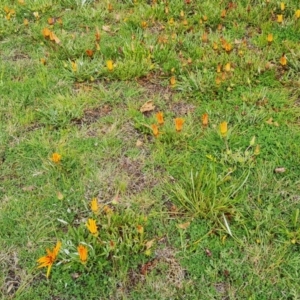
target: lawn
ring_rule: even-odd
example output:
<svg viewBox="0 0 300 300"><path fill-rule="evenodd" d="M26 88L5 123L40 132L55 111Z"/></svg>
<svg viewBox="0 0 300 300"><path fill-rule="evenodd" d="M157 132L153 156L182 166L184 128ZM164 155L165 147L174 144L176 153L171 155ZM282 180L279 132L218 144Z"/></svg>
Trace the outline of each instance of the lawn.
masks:
<svg viewBox="0 0 300 300"><path fill-rule="evenodd" d="M233 1L159 0L2 0L0 7L0 299L67 299L246 299L250 300L279 299L299 300L300 272L300 47L300 1L250 0Z"/></svg>

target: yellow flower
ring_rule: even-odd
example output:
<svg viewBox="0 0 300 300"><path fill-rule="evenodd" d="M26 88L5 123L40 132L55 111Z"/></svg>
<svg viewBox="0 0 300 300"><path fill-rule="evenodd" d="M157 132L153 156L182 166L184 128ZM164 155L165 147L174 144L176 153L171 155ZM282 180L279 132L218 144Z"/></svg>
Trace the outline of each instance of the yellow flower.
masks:
<svg viewBox="0 0 300 300"><path fill-rule="evenodd" d="M53 249L52 251L48 249L46 249L47 255L40 258L36 261L40 264L37 268L48 267L46 277L48 278L53 264L55 261L57 257L61 246L61 242L59 240L56 245Z"/></svg>
<svg viewBox="0 0 300 300"><path fill-rule="evenodd" d="M298 9L297 11L296 9L295 15L298 20L300 17L300 9Z"/></svg>
<svg viewBox="0 0 300 300"><path fill-rule="evenodd" d="M268 43L272 43L273 41L273 34L269 33L267 37L267 39Z"/></svg>
<svg viewBox="0 0 300 300"><path fill-rule="evenodd" d="M228 64L227 62L224 68L225 72L230 72L231 70L231 65L228 61Z"/></svg>
<svg viewBox="0 0 300 300"><path fill-rule="evenodd" d="M59 163L61 159L61 155L55 152L55 153L52 154L51 159L54 163Z"/></svg>
<svg viewBox="0 0 300 300"><path fill-rule="evenodd" d="M282 2L281 1L280 7L283 12L285 9L285 4Z"/></svg>
<svg viewBox="0 0 300 300"><path fill-rule="evenodd" d="M177 132L180 132L181 131L183 126L184 120L183 118L176 118L175 121L175 127Z"/></svg>
<svg viewBox="0 0 300 300"><path fill-rule="evenodd" d="M92 219L88 219L88 221L86 225L91 234L96 235L98 234L98 230L97 228L96 221Z"/></svg>
<svg viewBox="0 0 300 300"><path fill-rule="evenodd" d="M114 67L113 62L112 60L108 60L106 63L107 68L109 71L113 71Z"/></svg>
<svg viewBox="0 0 300 300"><path fill-rule="evenodd" d="M77 248L79 256L80 259L82 263L86 263L87 259L88 248L87 247L80 244Z"/></svg>
<svg viewBox="0 0 300 300"><path fill-rule="evenodd" d="M163 112L158 112L156 115L157 121L159 125L163 125L164 123Z"/></svg>
<svg viewBox="0 0 300 300"><path fill-rule="evenodd" d="M176 80L175 76L171 76L170 81L171 86L175 86L176 82Z"/></svg>
<svg viewBox="0 0 300 300"><path fill-rule="evenodd" d="M227 122L225 121L221 123L220 126L220 132L223 137L226 137L227 135L228 128L227 127Z"/></svg>
<svg viewBox="0 0 300 300"><path fill-rule="evenodd" d="M156 124L152 124L151 126L153 135L156 137L160 134L159 133L158 126Z"/></svg>
<svg viewBox="0 0 300 300"><path fill-rule="evenodd" d="M90 203L91 210L95 213L97 213L99 209L98 205L97 200L96 198L93 198Z"/></svg>
<svg viewBox="0 0 300 300"><path fill-rule="evenodd" d="M282 23L283 21L283 16L284 15L281 14L277 15L277 21L278 23Z"/></svg>

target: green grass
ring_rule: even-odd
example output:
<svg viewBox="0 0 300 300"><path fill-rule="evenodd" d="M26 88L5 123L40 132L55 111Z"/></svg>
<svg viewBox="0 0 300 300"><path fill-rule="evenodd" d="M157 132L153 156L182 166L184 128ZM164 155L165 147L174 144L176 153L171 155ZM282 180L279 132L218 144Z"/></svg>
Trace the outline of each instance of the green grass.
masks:
<svg viewBox="0 0 300 300"><path fill-rule="evenodd" d="M283 11L277 1L226 1L214 4L210 1L129 1L37 0L13 1L3 0L0 6L0 266L0 299L275 299L298 299L300 232L299 169L300 147L299 120L300 20L295 14L300 8L297 0L287 2ZM38 269L37 260L53 249L58 240L63 244L47 279L46 268ZM159 134L155 138L151 126L158 123L156 115L160 110L164 115L164 124L158 126ZM87 263L82 263L76 249L80 243L88 249ZM99 234L93 237L86 225L88 219L96 220ZM175 130L174 118L184 118L181 132ZM151 100L155 108L141 113L142 105ZM93 213L89 204L95 197L100 211ZM58 37L57 42L44 35L46 27ZM228 125L226 136L222 136L219 125L226 120ZM53 152L62 155L58 164L51 160ZM202 115L208 113L208 126L202 125ZM280 59L285 54L288 63L281 66ZM283 14L283 24L277 22L277 14ZM230 42L232 50L226 52L223 46ZM113 60L113 69L109 70L106 63ZM266 37L273 33L273 41L269 44ZM220 17L224 9L227 16ZM208 41L202 40L206 32Z"/></svg>

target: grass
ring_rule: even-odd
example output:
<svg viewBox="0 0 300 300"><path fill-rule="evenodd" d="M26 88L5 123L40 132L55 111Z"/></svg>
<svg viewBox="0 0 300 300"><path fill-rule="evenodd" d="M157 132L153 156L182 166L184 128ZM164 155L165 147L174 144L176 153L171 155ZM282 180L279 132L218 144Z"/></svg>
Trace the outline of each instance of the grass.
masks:
<svg viewBox="0 0 300 300"><path fill-rule="evenodd" d="M290 1L283 6L278 1L225 1L214 4L210 1L100 1L66 0L62 1L4 0L0 6L0 245L0 294L3 299L270 299L298 299L300 227L299 208L299 97L299 59L300 9L298 1ZM62 243L47 279L47 268L38 269L37 260L53 250L58 240ZM89 219L96 220L97 233L92 234L86 226ZM80 244L87 252L87 262L80 256L77 249ZM175 129L175 117L184 119L183 127ZM163 112L163 124L158 124L157 112ZM91 199L96 199L97 208L91 209ZM53 160L53 153L59 154L61 159ZM278 15L283 14L283 23L278 22ZM273 38L272 42L267 40L269 33ZM209 123L203 122L205 113Z"/></svg>

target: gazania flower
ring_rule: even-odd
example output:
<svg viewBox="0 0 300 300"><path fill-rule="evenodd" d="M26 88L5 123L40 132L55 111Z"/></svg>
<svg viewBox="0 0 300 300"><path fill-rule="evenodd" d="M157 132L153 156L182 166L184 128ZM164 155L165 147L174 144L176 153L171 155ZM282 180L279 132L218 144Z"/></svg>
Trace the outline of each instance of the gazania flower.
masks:
<svg viewBox="0 0 300 300"><path fill-rule="evenodd" d="M153 135L156 137L160 134L159 133L158 126L156 124L152 124L151 126Z"/></svg>
<svg viewBox="0 0 300 300"><path fill-rule="evenodd" d="M38 259L37 261L40 265L39 264L38 268L46 267L48 268L47 271L46 277L48 278L53 264L55 261L57 257L61 246L61 242L59 240L56 245L53 249L52 251L48 249L46 249L47 255L44 256Z"/></svg>
<svg viewBox="0 0 300 300"><path fill-rule="evenodd" d="M113 62L112 60L108 60L106 63L107 68L110 72L113 71L114 67Z"/></svg>
<svg viewBox="0 0 300 300"><path fill-rule="evenodd" d="M55 152L55 153L52 154L51 159L54 163L59 163L61 159L61 155Z"/></svg>
<svg viewBox="0 0 300 300"><path fill-rule="evenodd" d="M97 199L95 198L93 198L90 203L91 210L95 213L97 213L99 209Z"/></svg>
<svg viewBox="0 0 300 300"><path fill-rule="evenodd" d="M163 125L164 123L163 112L158 112L156 115L157 121L159 125Z"/></svg>
<svg viewBox="0 0 300 300"><path fill-rule="evenodd" d="M86 225L91 234L96 235L98 234L98 230L97 228L96 221L92 219L88 219L88 221Z"/></svg>
<svg viewBox="0 0 300 300"><path fill-rule="evenodd" d="M267 39L268 43L272 43L273 41L273 34L269 33L267 37Z"/></svg>
<svg viewBox="0 0 300 300"><path fill-rule="evenodd" d="M285 55L283 54L280 59L280 63L282 66L286 66L287 64L287 60Z"/></svg>
<svg viewBox="0 0 300 300"><path fill-rule="evenodd" d="M80 244L77 248L80 260L82 263L86 263L87 259L88 248L87 247Z"/></svg>
<svg viewBox="0 0 300 300"><path fill-rule="evenodd" d="M175 121L175 127L177 132L180 132L182 129L184 123L184 119L182 118L176 118Z"/></svg>
<svg viewBox="0 0 300 300"><path fill-rule="evenodd" d="M207 126L208 124L208 114L206 113L202 115L202 124L203 126Z"/></svg>
<svg viewBox="0 0 300 300"><path fill-rule="evenodd" d="M220 126L220 132L223 137L226 137L227 135L228 128L227 127L227 122L225 121L221 123Z"/></svg>

